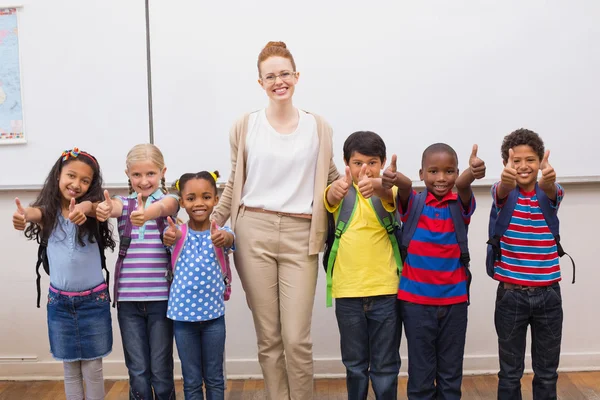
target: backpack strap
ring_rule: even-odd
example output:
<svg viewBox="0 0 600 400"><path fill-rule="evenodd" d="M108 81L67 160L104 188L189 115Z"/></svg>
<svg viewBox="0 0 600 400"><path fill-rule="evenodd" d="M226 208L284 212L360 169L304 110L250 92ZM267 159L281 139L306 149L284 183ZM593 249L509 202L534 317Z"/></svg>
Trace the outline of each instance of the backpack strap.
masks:
<svg viewBox="0 0 600 400"><path fill-rule="evenodd" d="M334 240L332 245L327 263L327 267L326 280L327 284L326 301L326 307L332 307L332 273L339 245L339 241L342 234L346 231L355 211L357 202L357 193L354 185L351 185L347 194L342 201L340 205L340 211L335 225Z"/></svg>
<svg viewBox="0 0 600 400"><path fill-rule="evenodd" d="M38 251L38 258L36 264L36 273L37 303L37 308L40 308L41 294L41 276L38 270L41 264L48 275L49 275L49 265L47 255L47 238L42 238L39 244Z"/></svg>
<svg viewBox="0 0 600 400"><path fill-rule="evenodd" d="M424 207L427 191L425 190L413 196L411 204L409 205L410 209L408 219L404 224L402 230L402 239L400 245L400 251L402 259L406 260L408 251L408 247L413 237L417 227L419 219Z"/></svg>
<svg viewBox="0 0 600 400"><path fill-rule="evenodd" d="M455 230L457 240L460 250L460 262L466 268L467 282L467 298L468 296L467 304L470 305L470 287L472 279L472 275L470 269L470 256L468 246L468 228L463 218L462 207L459 200L455 201L450 201L448 205Z"/></svg>
<svg viewBox="0 0 600 400"><path fill-rule="evenodd" d="M131 243L131 238L132 224L129 216L134 208L135 210L137 199L127 198L127 212L124 218L125 225L123 230L123 234L120 236L119 251L117 261L115 267L115 280L113 288L113 307L115 307L118 300L118 290L120 273L124 258L126 257L128 249Z"/></svg>
<svg viewBox="0 0 600 400"><path fill-rule="evenodd" d="M105 280L107 287L110 287L110 273L106 266L105 245L104 241L100 233L100 229L99 225L100 223L96 220L96 227L93 232L94 237L98 246L100 254L101 266L104 271L106 276ZM110 292L109 295L110 297Z"/></svg>
<svg viewBox="0 0 600 400"><path fill-rule="evenodd" d="M488 239L487 244L491 246L494 260L500 260L501 252L500 241L502 237L507 230L515 208L516 206L519 194L519 188L518 186L510 192L504 201L504 204L498 212L497 205L493 204L491 211L490 220L494 217L496 217L494 227L490 227L490 236ZM493 268L491 275L493 278Z"/></svg>
<svg viewBox="0 0 600 400"><path fill-rule="evenodd" d="M184 247L185 241L187 238L187 223L185 223L180 225L179 230L181 231L182 235L179 241L174 244L173 250L171 253L171 263L172 273L175 274L176 264L178 259Z"/></svg>
<svg viewBox="0 0 600 400"><path fill-rule="evenodd" d="M536 196L538 200L538 204L541 210L545 220L556 242L557 247L557 251L559 258L566 254L571 259L573 270L573 275L572 284L575 284L575 269L576 269L574 261L570 255L564 251L560 242L559 220L556 213L556 210L552 207L550 198L546 194L536 183L535 190L536 188Z"/></svg>
<svg viewBox="0 0 600 400"><path fill-rule="evenodd" d="M165 274L166 279L169 284L172 282L173 278L174 264L172 261L172 255L170 249L165 247L165 250L167 254L168 263ZM164 232L167 226L165 219L166 218L160 217L155 220L157 225L157 228L159 232L161 243L163 239ZM176 220L176 218L173 219Z"/></svg>
<svg viewBox="0 0 600 400"><path fill-rule="evenodd" d="M232 277L230 265L229 257L224 248L218 248L213 245L214 253L219 265L220 265L225 287L224 294L224 300L226 301L230 299L231 289L231 285Z"/></svg>
<svg viewBox="0 0 600 400"><path fill-rule="evenodd" d="M399 228L399 226L394 213L391 213L386 210L380 198L374 196L369 199L369 202L374 210L379 221L386 231L392 245L394 256L399 273L399 276L401 276L403 265L398 243L396 236L396 232Z"/></svg>

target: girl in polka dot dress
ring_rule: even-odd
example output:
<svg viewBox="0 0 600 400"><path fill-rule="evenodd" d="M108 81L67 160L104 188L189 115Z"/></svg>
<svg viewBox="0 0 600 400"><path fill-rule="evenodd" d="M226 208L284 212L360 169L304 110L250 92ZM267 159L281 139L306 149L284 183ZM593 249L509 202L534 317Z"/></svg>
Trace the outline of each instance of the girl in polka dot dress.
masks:
<svg viewBox="0 0 600 400"><path fill-rule="evenodd" d="M174 266L174 278L171 286L168 306L167 317L174 321L174 335L182 367L184 386L185 399L203 399L203 384L206 389L207 399L224 399L224 387L223 360L226 332L224 315L225 309L224 300L225 282L218 261L215 255L214 247L225 248L226 253L234 248L234 235L228 227L219 228L208 219L218 201L216 181L219 172L212 173L204 171L194 174L190 173L184 174L175 185L180 193L180 204L189 216L185 237L169 217L169 226L164 233L164 244L173 248L178 241L185 240Z"/></svg>

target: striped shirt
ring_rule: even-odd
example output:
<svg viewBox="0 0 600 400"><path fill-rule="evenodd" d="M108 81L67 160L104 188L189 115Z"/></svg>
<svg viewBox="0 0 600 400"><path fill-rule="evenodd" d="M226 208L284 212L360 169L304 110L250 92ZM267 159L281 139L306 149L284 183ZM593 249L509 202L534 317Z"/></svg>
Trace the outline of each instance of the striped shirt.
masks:
<svg viewBox="0 0 600 400"><path fill-rule="evenodd" d="M457 241L454 225L448 205L448 201L461 201L457 194L451 192L438 201L432 193L428 193L413 237L408 247L398 291L398 299L418 304L429 305L448 305L462 303L468 301L467 290L467 277L465 267L460 264L460 248ZM476 207L474 195L467 210L461 205L466 226L470 223L470 218ZM401 219L404 224L408 219L412 202L417 192L413 192L410 197L407 210L401 210L399 204Z"/></svg>
<svg viewBox="0 0 600 400"><path fill-rule="evenodd" d="M546 286L561 280L560 268L556 242L545 220L539 205L535 190L531 192L521 190L507 230L500 240L501 257L494 265L494 280L527 286ZM498 213L502 212L502 207L505 199L498 201L497 196L498 181L491 189L493 199ZM551 206L557 211L564 194L564 189L557 183L557 199Z"/></svg>
<svg viewBox="0 0 600 400"><path fill-rule="evenodd" d="M118 279L118 301L159 301L168 300L169 292L169 285L166 279L166 273L169 266L168 254L162 242L156 220L149 220L141 227L132 226L131 235L131 243L124 259ZM124 234L126 220L134 210L128 210L128 198L136 198L138 194L134 193L128 197L118 196L114 197L123 203L123 210L122 215L118 217L118 229L120 237ZM147 198L146 206L165 197L160 189ZM164 225L169 226L165 217L161 217L164 221ZM168 195L176 198L174 195Z"/></svg>

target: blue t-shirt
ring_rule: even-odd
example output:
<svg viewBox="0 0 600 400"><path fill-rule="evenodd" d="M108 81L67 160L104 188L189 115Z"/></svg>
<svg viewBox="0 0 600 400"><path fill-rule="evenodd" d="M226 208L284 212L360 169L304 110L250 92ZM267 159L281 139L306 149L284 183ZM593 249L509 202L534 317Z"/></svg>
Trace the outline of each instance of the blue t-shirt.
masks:
<svg viewBox="0 0 600 400"><path fill-rule="evenodd" d="M188 225L187 235L182 251L176 262L174 276L169 295L167 317L173 320L193 322L212 320L224 316L225 308L223 295L225 290L224 279L220 266L216 258L211 240L210 230L198 231L191 230ZM227 226L220 229L233 233ZM225 249L226 253L231 249Z"/></svg>
<svg viewBox="0 0 600 400"><path fill-rule="evenodd" d="M78 230L76 225L59 214L55 226L48 239L47 254L50 267L50 285L59 290L77 292L87 290L104 283L99 248L97 243L90 243L86 234L83 238L84 246L80 245L77 235Z"/></svg>

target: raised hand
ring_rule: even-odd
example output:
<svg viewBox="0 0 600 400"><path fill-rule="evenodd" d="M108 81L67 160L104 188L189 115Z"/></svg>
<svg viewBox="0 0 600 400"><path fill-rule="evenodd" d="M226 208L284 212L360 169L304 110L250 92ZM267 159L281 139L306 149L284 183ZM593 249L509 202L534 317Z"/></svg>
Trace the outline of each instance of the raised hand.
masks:
<svg viewBox="0 0 600 400"><path fill-rule="evenodd" d="M546 192L547 191L553 191L555 187L556 178L556 174L554 169L549 163L548 158L549 160L550 151L546 150L543 158L540 164L541 176L538 182L539 187Z"/></svg>
<svg viewBox="0 0 600 400"><path fill-rule="evenodd" d="M81 209L76 203L75 198L71 198L69 207L69 211L68 218L72 223L77 225L81 225L86 222L87 218L85 214Z"/></svg>
<svg viewBox="0 0 600 400"><path fill-rule="evenodd" d="M211 240L213 244L213 246L221 248L226 246L226 242L227 232L219 229L219 228L215 221L211 221L210 231L211 235Z"/></svg>
<svg viewBox="0 0 600 400"><path fill-rule="evenodd" d="M145 205L142 196L142 194L138 194L137 202L137 206L136 210L133 211L130 216L131 221L134 226L143 226L146 221L145 212Z"/></svg>
<svg viewBox="0 0 600 400"><path fill-rule="evenodd" d="M397 170L397 158L396 154L392 155L392 156L390 165L385 169L382 175L382 187L385 189L390 189L396 184Z"/></svg>
<svg viewBox="0 0 600 400"><path fill-rule="evenodd" d="M363 164L359 173L358 180L358 189L362 196L366 199L370 198L374 194L374 190L371 179L367 176L366 172L367 168L367 164Z"/></svg>
<svg viewBox="0 0 600 400"><path fill-rule="evenodd" d="M506 189L510 190L514 189L517 185L517 171L514 164L514 151L511 149L509 149L509 153L508 160L502 172L501 177L501 183Z"/></svg>
<svg viewBox="0 0 600 400"><path fill-rule="evenodd" d="M469 160L469 167L475 179L481 179L485 177L486 167L484 161L477 156L478 146L477 144L474 144L472 150Z"/></svg>
<svg viewBox="0 0 600 400"><path fill-rule="evenodd" d="M330 187L328 193L328 200L330 204L334 204L336 205L340 203L342 199L346 196L352 184L352 177L350 172L350 168L346 165L345 172L345 176L333 182Z"/></svg>
<svg viewBox="0 0 600 400"><path fill-rule="evenodd" d="M17 209L15 213L13 215L13 225L16 230L18 230L23 231L25 228L27 223L26 216L26 211L22 206L20 200L17 198L15 198L15 202Z"/></svg>
<svg viewBox="0 0 600 400"><path fill-rule="evenodd" d="M165 231L163 237L163 244L166 246L173 246L177 241L180 234L180 230L174 222L171 217L167 217L168 227Z"/></svg>
<svg viewBox="0 0 600 400"><path fill-rule="evenodd" d="M104 189L104 201L98 204L96 208L96 218L99 222L103 222L107 220L111 216L113 208L113 204L108 191Z"/></svg>

